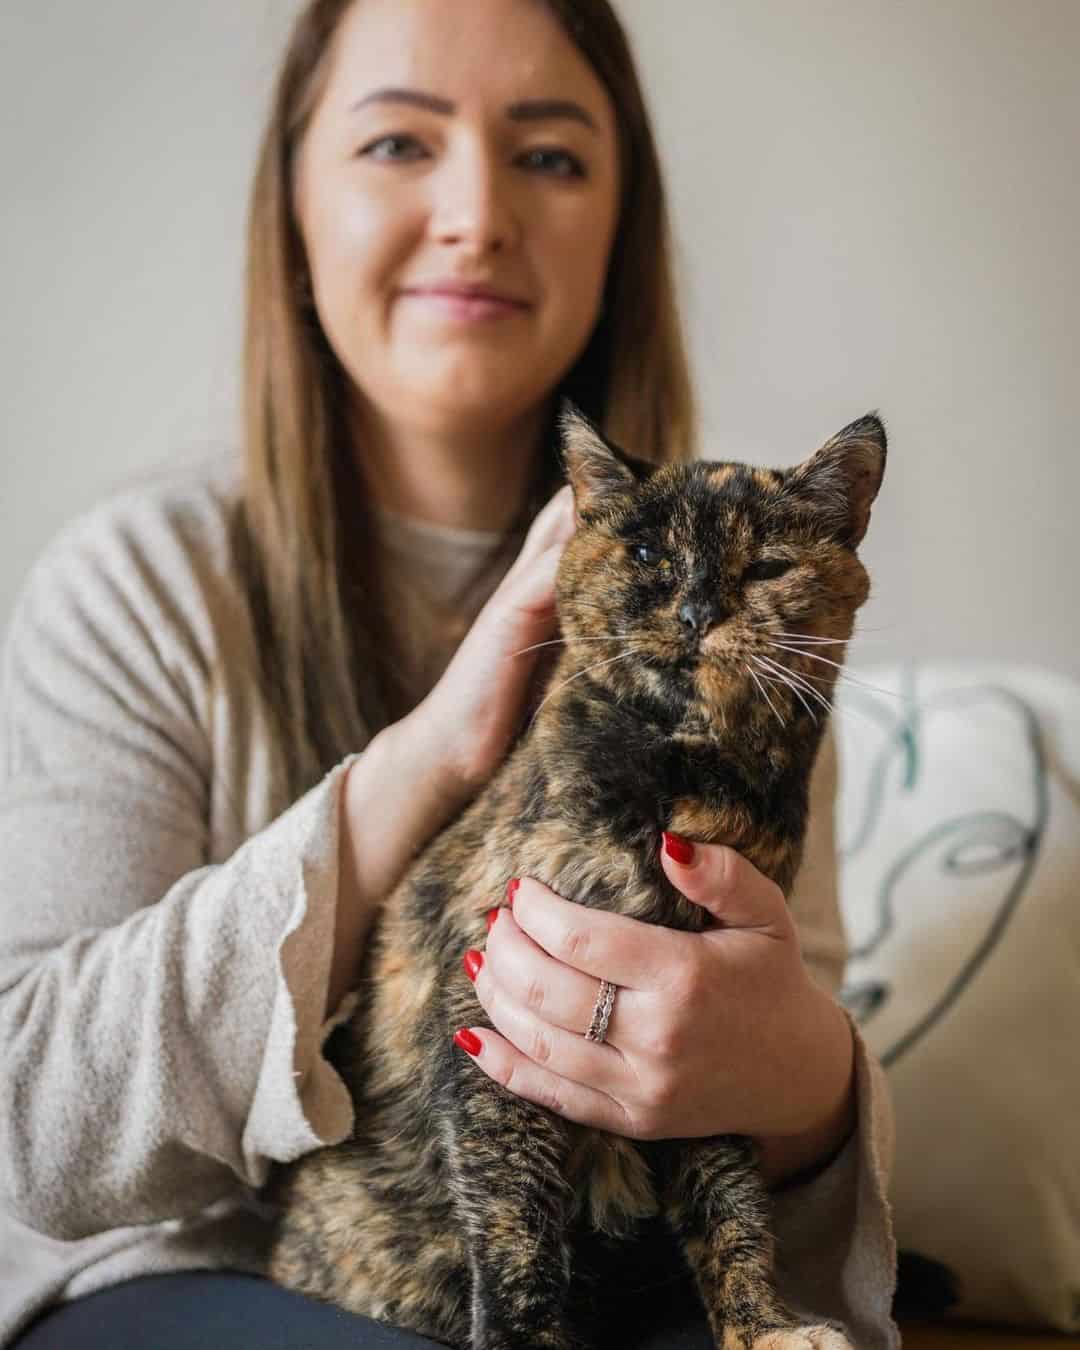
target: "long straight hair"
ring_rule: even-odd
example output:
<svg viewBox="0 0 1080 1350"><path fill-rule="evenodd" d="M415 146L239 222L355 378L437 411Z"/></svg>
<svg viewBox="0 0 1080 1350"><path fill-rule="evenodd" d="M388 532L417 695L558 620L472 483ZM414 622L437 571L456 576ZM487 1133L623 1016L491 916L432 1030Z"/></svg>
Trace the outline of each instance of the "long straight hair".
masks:
<svg viewBox="0 0 1080 1350"><path fill-rule="evenodd" d="M347 377L320 327L307 282L308 270L295 207L295 173L299 148L328 80L335 35L355 0L309 0L294 22L277 79L257 162L249 213L243 394L244 478L233 529L237 562L250 599L262 693L273 724L290 800L296 797L394 715L393 677L366 506L347 421ZM639 80L626 36L608 0L542 0L602 82L614 106L621 170L621 200L601 313L586 348L554 394L567 394L612 439L643 458L657 463L688 460L695 452L696 418L675 292L670 232L661 170ZM561 481L555 440L550 435L518 524L522 529Z"/></svg>

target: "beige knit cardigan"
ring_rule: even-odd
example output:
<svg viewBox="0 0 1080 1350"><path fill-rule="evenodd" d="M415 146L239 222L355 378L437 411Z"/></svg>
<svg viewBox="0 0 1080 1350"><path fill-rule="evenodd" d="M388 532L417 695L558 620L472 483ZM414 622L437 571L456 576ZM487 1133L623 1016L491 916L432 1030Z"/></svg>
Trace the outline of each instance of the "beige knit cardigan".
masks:
<svg viewBox="0 0 1080 1350"><path fill-rule="evenodd" d="M321 1053L337 887L338 801L346 761L293 804L275 773L269 729L254 686L252 633L230 558L226 522L232 476L195 468L129 489L65 529L31 570L8 630L3 666L0 851L0 1346L47 1306L138 1275L198 1268L263 1271L270 1213L257 1194L272 1161L286 1161L349 1135L353 1108L343 1083ZM886 1188L893 1150L891 1105L883 1072L857 1034L858 1130L833 1163L814 1180L774 1195L778 1283L797 1309L842 1320L860 1350L894 1350L900 1339L889 1314L896 1258ZM807 963L820 983L837 990L846 951L837 900L833 820L837 765L830 742L815 771L808 850L791 901ZM381 533L397 576L433 593L467 575L490 540L478 532L443 530L383 515ZM428 651L413 674L429 682L449 652Z"/></svg>

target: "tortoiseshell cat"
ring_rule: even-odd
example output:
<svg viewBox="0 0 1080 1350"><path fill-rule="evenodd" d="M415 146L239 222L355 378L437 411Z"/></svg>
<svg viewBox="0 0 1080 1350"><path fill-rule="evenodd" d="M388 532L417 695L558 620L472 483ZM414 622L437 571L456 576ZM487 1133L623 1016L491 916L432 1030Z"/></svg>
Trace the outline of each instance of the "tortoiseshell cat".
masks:
<svg viewBox="0 0 1080 1350"><path fill-rule="evenodd" d="M685 930L700 930L708 916L673 890L657 862L661 831L733 846L788 893L800 860L807 818L809 778L825 725L828 698L869 579L856 555L884 472L886 435L872 414L848 426L801 466L780 472L715 461L656 468L615 450L572 410L563 416L564 452L580 523L560 563L556 586L564 649L532 727L481 795L430 844L389 898L368 941L360 980L361 1006L326 1048L356 1100L354 1136L282 1169L271 1190L284 1207L269 1270L284 1285L455 1346L477 1350L570 1349L587 1343L573 1317L574 1232L590 1227L612 1239L632 1235L640 1219L662 1213L693 1271L717 1344L728 1350L851 1350L842 1332L827 1325L806 1326L773 1292L769 1203L750 1140L735 1135L641 1143L570 1123L494 1084L450 1039L458 1026L489 1025L460 964L467 948L484 946L486 911L501 903L510 877L528 874L582 904ZM595 637L620 637L627 658L599 664Z"/></svg>

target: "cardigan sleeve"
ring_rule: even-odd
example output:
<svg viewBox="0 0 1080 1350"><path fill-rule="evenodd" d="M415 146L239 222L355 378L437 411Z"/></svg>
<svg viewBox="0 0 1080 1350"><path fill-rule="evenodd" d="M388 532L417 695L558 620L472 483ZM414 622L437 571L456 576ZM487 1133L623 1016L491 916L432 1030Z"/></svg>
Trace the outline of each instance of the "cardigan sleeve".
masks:
<svg viewBox="0 0 1080 1350"><path fill-rule="evenodd" d="M336 901L340 785L349 759L223 861L208 862L208 825L215 772L209 726L228 713L221 680L241 678L207 636L208 605L194 578L207 567L199 545L150 521L157 534L111 519L65 533L32 570L8 630L3 668L3 760L0 769L0 1041L0 1202L19 1220L55 1238L71 1240L108 1229L188 1216L265 1180L271 1165L348 1136L353 1112L345 1085L320 1053Z"/></svg>
<svg viewBox="0 0 1080 1350"><path fill-rule="evenodd" d="M887 1189L894 1158L894 1118L887 1077L850 1016L855 1046L856 1126L837 1155L808 1177L797 1177L771 1193L778 1288L792 1307L808 1316L829 1316L843 1323L859 1350L895 1350L901 1339L890 1313L896 1285L897 1256ZM822 745L811 784L809 826L804 858L789 899L806 965L814 979L835 996L842 982L847 948L840 907L834 819L838 774L835 740L830 730Z"/></svg>

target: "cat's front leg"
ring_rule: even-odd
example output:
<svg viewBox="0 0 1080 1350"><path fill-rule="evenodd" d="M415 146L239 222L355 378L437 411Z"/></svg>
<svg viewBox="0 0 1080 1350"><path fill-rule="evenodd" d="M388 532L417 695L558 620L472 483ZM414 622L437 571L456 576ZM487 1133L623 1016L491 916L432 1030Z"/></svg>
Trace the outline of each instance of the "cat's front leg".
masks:
<svg viewBox="0 0 1080 1350"><path fill-rule="evenodd" d="M568 1124L555 1114L511 1094L463 1056L456 1063L445 1147L451 1190L469 1251L472 1276L472 1350L520 1350L524 1347L546 1347L550 1350L582 1350L567 1319L572 1253L570 1234L574 1194L566 1175L571 1142Z"/></svg>
<svg viewBox="0 0 1080 1350"><path fill-rule="evenodd" d="M719 1350L855 1350L837 1327L822 1323L810 1324L793 1313L778 1296L773 1285L773 1243L768 1193L759 1173L752 1141L740 1136L729 1135L697 1140L671 1141L665 1159L664 1210L693 1270Z"/></svg>

